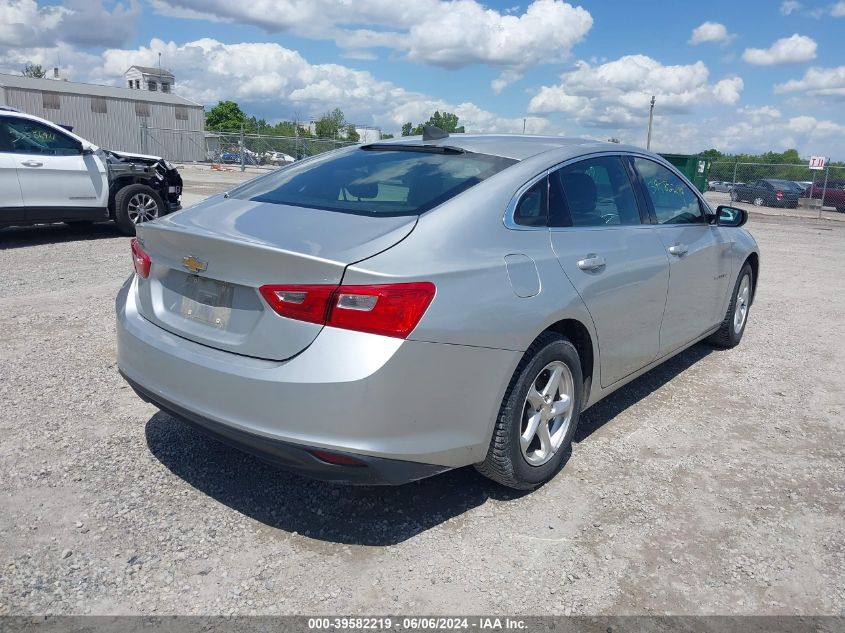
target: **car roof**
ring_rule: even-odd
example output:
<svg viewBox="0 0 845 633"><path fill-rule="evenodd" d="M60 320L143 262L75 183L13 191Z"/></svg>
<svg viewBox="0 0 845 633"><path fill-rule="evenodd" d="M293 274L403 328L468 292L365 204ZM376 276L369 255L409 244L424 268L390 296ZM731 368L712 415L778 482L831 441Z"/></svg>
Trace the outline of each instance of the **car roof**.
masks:
<svg viewBox="0 0 845 633"><path fill-rule="evenodd" d="M423 142L421 136L404 137L377 142L376 144L452 147L475 153L480 153L518 160L522 160L548 151L581 146L590 151L627 151L632 150L643 151L639 149L614 143L601 142L590 139L566 137L511 134L471 134L457 133L441 139Z"/></svg>

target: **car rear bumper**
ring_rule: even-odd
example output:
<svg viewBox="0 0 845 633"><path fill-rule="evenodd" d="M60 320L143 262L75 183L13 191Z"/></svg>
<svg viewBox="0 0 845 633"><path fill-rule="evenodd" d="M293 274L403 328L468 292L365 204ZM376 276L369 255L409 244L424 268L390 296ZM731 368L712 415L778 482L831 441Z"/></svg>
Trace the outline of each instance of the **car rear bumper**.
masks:
<svg viewBox="0 0 845 633"><path fill-rule="evenodd" d="M336 454L354 458L361 464L355 465L333 464L322 460L313 454L318 448L291 444L275 440L208 419L164 399L131 380L121 372L123 377L141 399L180 419L214 439L292 472L313 478L336 483L359 485L400 485L438 474L452 468L447 466L441 466L343 453Z"/></svg>
<svg viewBox="0 0 845 633"><path fill-rule="evenodd" d="M117 299L118 366L122 374L144 398L219 435L230 433L233 442L306 474L325 477L327 464L314 464L306 449L313 448L350 454L367 463L370 473L353 473L370 482L398 483L484 460L503 393L520 357L520 352L404 340L325 327L310 346L288 361L263 360L222 351L181 338L146 320L137 310L134 275L122 288ZM378 460L407 462L402 468ZM353 481L351 474L335 480Z"/></svg>

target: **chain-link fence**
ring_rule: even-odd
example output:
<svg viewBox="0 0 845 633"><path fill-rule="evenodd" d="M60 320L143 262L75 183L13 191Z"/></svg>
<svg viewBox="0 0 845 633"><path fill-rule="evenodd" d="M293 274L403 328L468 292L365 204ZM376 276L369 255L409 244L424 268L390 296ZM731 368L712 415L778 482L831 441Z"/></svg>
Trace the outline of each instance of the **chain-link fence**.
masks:
<svg viewBox="0 0 845 633"><path fill-rule="evenodd" d="M226 164L241 167L263 167L272 168L288 164L296 160L328 151L355 143L347 141L306 137L271 136L238 132L224 132L154 128L142 126L140 130L142 153L160 156L172 162L183 163L197 163Z"/></svg>
<svg viewBox="0 0 845 633"><path fill-rule="evenodd" d="M823 207L845 212L845 166L828 166L822 170L810 170L807 164L779 164L718 161L711 164L708 180L708 191L723 194L735 202L746 201L759 206L780 206L814 208Z"/></svg>

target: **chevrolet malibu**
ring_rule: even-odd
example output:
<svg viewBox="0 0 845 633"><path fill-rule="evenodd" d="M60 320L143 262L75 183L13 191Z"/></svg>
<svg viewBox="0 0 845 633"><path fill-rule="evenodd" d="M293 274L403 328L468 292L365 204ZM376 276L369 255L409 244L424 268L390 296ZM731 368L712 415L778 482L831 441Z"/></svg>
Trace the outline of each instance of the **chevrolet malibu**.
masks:
<svg viewBox="0 0 845 633"><path fill-rule="evenodd" d="M656 154L625 145L552 137L446 134L434 128L419 137L346 148L297 163L248 182L189 209L138 226L132 249L135 271L117 297L119 370L141 398L226 442L299 473L336 482L401 484L468 464L503 485L526 490L546 482L563 466L581 412L623 385L704 338L723 348L737 345L743 335L758 279L759 255L755 240L742 228L747 212L731 207L712 208L686 178Z"/></svg>

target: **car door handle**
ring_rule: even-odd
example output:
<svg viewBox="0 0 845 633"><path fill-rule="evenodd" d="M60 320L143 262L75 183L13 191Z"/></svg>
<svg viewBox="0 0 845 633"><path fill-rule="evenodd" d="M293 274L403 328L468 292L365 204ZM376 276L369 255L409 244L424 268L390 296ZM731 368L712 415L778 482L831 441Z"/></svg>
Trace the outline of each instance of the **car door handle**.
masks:
<svg viewBox="0 0 845 633"><path fill-rule="evenodd" d="M680 244L676 244L668 247L668 252L673 255L680 257L688 253L688 247L684 245Z"/></svg>
<svg viewBox="0 0 845 633"><path fill-rule="evenodd" d="M40 167L44 165L42 164L44 163L33 160L29 160L21 162L22 165L29 167Z"/></svg>
<svg viewBox="0 0 845 633"><path fill-rule="evenodd" d="M601 269L606 265L606 261L604 257L593 254L588 254L586 258L577 261L577 265L581 270L590 271Z"/></svg>

